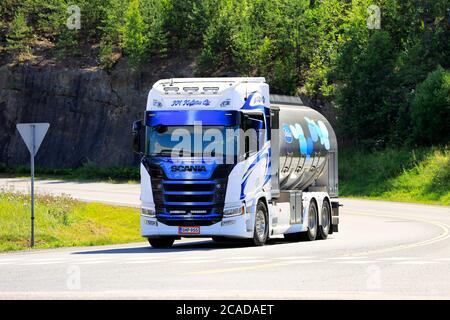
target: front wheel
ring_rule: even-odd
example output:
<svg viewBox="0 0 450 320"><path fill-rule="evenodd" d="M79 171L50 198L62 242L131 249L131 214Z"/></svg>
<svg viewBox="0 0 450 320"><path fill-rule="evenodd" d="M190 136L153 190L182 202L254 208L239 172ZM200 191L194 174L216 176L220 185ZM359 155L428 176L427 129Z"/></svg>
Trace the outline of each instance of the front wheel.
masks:
<svg viewBox="0 0 450 320"><path fill-rule="evenodd" d="M269 227L268 222L268 214L267 209L264 203L260 201L256 208L255 218L255 222L254 235L252 240L251 238L251 244L255 246L262 246L266 243L268 236L268 231Z"/></svg>
<svg viewBox="0 0 450 320"><path fill-rule="evenodd" d="M148 238L148 241L150 245L154 248L160 249L165 248L170 248L173 244L175 240L174 238Z"/></svg>

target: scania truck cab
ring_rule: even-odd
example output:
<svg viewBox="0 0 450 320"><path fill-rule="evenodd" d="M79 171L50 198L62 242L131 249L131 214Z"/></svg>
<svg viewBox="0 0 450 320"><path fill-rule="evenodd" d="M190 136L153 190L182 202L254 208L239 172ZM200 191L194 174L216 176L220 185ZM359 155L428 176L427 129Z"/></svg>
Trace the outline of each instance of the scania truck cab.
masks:
<svg viewBox="0 0 450 320"><path fill-rule="evenodd" d="M303 105L301 98L275 95L270 95L269 87L264 78L185 78L161 80L155 83L149 93L144 119L133 122L133 149L140 157L141 187L141 233L154 248L166 248L182 237L210 237L214 240L241 239L253 245L261 246L271 237L283 236L291 241L324 239L338 230L339 217L336 136L329 122L318 112Z"/></svg>

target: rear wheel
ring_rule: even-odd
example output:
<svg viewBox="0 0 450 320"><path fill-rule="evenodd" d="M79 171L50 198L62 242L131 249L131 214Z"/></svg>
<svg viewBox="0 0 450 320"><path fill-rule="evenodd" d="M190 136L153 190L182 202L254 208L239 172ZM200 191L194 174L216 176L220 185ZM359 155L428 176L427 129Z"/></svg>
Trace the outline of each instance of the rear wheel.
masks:
<svg viewBox="0 0 450 320"><path fill-rule="evenodd" d="M311 241L315 240L317 236L318 230L318 214L317 205L315 201L310 201L310 203L308 213L308 230L305 232L301 232L300 236L302 240Z"/></svg>
<svg viewBox="0 0 450 320"><path fill-rule="evenodd" d="M154 248L170 248L173 244L175 240L174 238L148 238L148 241L150 245Z"/></svg>
<svg viewBox="0 0 450 320"><path fill-rule="evenodd" d="M252 240L251 238L251 244L255 246L263 246L267 240L268 236L268 228L269 230L268 221L268 214L267 209L264 203L260 201L256 208L255 218L255 222L254 235Z"/></svg>
<svg viewBox="0 0 450 320"><path fill-rule="evenodd" d="M329 202L325 199L322 206L321 215L321 225L318 230L318 239L322 239L323 240L327 238L329 234L331 227L331 208Z"/></svg>

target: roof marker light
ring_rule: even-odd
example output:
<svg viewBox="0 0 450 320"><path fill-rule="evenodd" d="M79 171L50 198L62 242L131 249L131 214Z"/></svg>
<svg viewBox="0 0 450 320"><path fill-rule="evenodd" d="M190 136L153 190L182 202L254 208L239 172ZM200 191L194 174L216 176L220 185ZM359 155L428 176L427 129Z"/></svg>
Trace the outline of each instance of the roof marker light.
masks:
<svg viewBox="0 0 450 320"><path fill-rule="evenodd" d="M198 91L199 91L199 87L183 87L183 89L184 91L190 93L188 94L192 94Z"/></svg>
<svg viewBox="0 0 450 320"><path fill-rule="evenodd" d="M164 90L167 95L170 92L177 93L179 91L179 87L164 87Z"/></svg>
<svg viewBox="0 0 450 320"><path fill-rule="evenodd" d="M207 93L217 94L219 90L219 87L203 87L204 92Z"/></svg>

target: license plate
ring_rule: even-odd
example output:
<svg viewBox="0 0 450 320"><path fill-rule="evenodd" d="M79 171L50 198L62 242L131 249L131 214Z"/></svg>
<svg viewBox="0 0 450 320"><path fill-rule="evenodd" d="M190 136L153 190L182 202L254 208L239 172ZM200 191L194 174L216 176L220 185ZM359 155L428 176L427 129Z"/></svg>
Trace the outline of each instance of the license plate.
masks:
<svg viewBox="0 0 450 320"><path fill-rule="evenodd" d="M178 233L180 234L184 234L188 235L193 234L200 234L200 228L199 226L195 226L183 227L180 226L178 229Z"/></svg>

